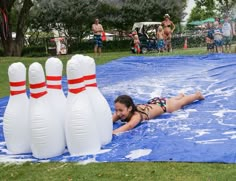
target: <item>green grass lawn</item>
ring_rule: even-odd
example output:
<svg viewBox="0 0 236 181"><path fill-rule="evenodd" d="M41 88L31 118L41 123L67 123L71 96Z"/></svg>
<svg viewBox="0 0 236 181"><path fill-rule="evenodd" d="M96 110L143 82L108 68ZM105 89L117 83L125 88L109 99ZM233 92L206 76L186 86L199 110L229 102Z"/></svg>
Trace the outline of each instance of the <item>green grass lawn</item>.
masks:
<svg viewBox="0 0 236 181"><path fill-rule="evenodd" d="M236 164L210 163L185 163L177 162L179 163L171 162L130 162L108 163L92 163L85 165L74 163L60 163L56 162L48 163L32 163L29 162L21 164L0 163L0 181L7 180L41 180L45 181L58 180L86 180L90 181L97 180L103 180L107 181L114 180L124 181L135 180L140 181L145 180L149 181L150 180L164 180L168 181L172 180L181 181L221 181L236 180ZM43 65L48 57L33 58L19 57L0 57L0 98L9 95L9 87L7 71L10 64L19 61L24 63L27 68L30 64L37 61ZM192 48L194 49L180 50L174 50L174 52L161 54L154 53L150 53L143 55L134 55L137 56L155 56L178 55L194 55L206 53L206 50L202 48ZM114 52L110 53L103 53L102 56L95 58L97 64L104 64L112 60L127 56L134 56L129 52ZM67 55L58 57L63 61L64 67L64 76L65 74L66 61L73 55ZM93 54L86 54L88 55L93 57ZM1 155L0 160L1 162Z"/></svg>
<svg viewBox="0 0 236 181"><path fill-rule="evenodd" d="M9 88L8 69L9 65L15 62L22 62L28 68L30 64L34 62L38 62L42 64L44 68L45 62L49 57L20 57L0 57L0 84L1 82L0 89L0 98L9 95ZM132 54L129 52L114 52L104 53L99 57L94 57L96 61L96 64L99 65L104 64L112 60L127 56L163 56L170 55L168 56L181 55L187 55L202 54L206 53L206 50L202 48L190 48L192 49L181 50L183 49L175 50L171 53L166 53L160 54L152 52L150 52L144 55L145 54L140 54L138 55ZM69 60L72 55L65 55L63 56L59 56L63 63L63 75L65 75L66 70L66 66L67 60ZM93 57L94 55L90 53L91 54L84 54Z"/></svg>

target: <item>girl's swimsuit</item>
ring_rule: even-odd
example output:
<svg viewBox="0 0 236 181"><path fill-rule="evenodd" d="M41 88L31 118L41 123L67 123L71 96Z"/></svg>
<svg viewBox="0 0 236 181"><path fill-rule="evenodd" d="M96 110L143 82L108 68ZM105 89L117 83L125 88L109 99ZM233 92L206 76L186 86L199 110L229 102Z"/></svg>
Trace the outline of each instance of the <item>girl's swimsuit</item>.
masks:
<svg viewBox="0 0 236 181"><path fill-rule="evenodd" d="M165 113L167 111L166 104L166 98L154 97L156 98L153 98L146 103L148 104L138 104L136 105L137 111L140 115L141 116L141 120L140 123L142 120L149 120L150 118L150 109L152 109L152 106L149 104L156 104L160 106ZM126 120L122 120L122 122L128 122L127 119ZM143 108L140 106L138 105L141 105L145 107ZM146 117L146 119L144 118L143 113Z"/></svg>
<svg viewBox="0 0 236 181"><path fill-rule="evenodd" d="M156 98L153 98L146 103L148 104L139 104L144 106L144 108L141 108L143 107L137 105L137 109L141 116L142 120L144 120L142 114L146 115L147 119L145 120L149 120L150 118L150 109L152 109L152 106L149 104L156 104L160 106L165 113L167 111L166 104L166 98L154 97Z"/></svg>
<svg viewBox="0 0 236 181"><path fill-rule="evenodd" d="M141 120L148 120L150 119L150 109L152 109L152 107L150 105L146 104L139 104L135 107L137 107L137 110L141 117ZM143 113L146 117L146 119L143 117ZM138 105L141 105L145 107L143 108L140 106Z"/></svg>
<svg viewBox="0 0 236 181"><path fill-rule="evenodd" d="M165 113L167 111L166 104L166 98L155 97L153 98L146 103L149 104L156 104L160 106Z"/></svg>

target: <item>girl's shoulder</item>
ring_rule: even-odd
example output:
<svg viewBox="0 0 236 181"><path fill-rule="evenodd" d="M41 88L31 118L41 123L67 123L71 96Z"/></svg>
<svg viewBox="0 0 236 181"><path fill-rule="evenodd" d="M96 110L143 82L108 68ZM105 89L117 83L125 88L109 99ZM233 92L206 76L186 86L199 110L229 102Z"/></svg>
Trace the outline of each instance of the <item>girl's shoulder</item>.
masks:
<svg viewBox="0 0 236 181"><path fill-rule="evenodd" d="M132 121L130 122L135 121L142 121L143 119L143 117L139 111L135 111L133 115L131 116L129 120L125 120L125 122L129 122Z"/></svg>

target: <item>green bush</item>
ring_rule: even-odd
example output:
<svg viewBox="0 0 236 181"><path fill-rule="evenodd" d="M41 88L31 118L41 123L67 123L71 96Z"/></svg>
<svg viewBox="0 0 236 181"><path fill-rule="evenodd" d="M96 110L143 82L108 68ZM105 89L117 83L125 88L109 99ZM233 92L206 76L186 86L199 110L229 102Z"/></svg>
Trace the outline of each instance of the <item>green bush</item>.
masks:
<svg viewBox="0 0 236 181"><path fill-rule="evenodd" d="M45 56L47 55L46 50L44 46L29 46L31 47L27 47L23 48L22 55L22 56L35 57L40 57Z"/></svg>
<svg viewBox="0 0 236 181"><path fill-rule="evenodd" d="M3 56L4 56L3 48L2 50L0 47L0 57Z"/></svg>
<svg viewBox="0 0 236 181"><path fill-rule="evenodd" d="M194 36L190 37L176 37L172 38L172 47L175 48L182 48L184 47L185 39L186 38L187 38L187 42L188 48L198 47L202 47L206 46L205 39L205 37L201 36Z"/></svg>
<svg viewBox="0 0 236 181"><path fill-rule="evenodd" d="M75 40L68 42L69 43L68 52L69 53L73 53L78 52L82 53L83 51L83 53L88 52L92 52L93 50L93 46L92 42L88 41L89 42L80 42L79 44L79 41Z"/></svg>
<svg viewBox="0 0 236 181"><path fill-rule="evenodd" d="M184 48L185 38L187 38L188 48L198 47L202 47L206 46L205 40L205 36L193 36L189 37L173 37L172 40L172 46L174 49L179 48ZM130 49L130 41L132 40L117 40L113 41L107 41L103 42L102 52L103 51L104 52L129 51ZM84 42L80 42L75 39L69 42L68 53L89 53L93 52L94 45L93 40L88 41ZM35 57L40 57L50 55L56 55L56 52L52 52L49 50L47 54L44 46L31 46L29 47L25 47L22 52L22 56ZM0 56L4 56L2 48L0 49ZM233 37L233 42L235 42L236 40L236 36Z"/></svg>
<svg viewBox="0 0 236 181"><path fill-rule="evenodd" d="M102 50L103 52L120 51L126 51L130 49L130 40L124 40L120 41L116 40L114 41L104 41L103 44ZM81 42L80 43L77 41L70 42L70 45L68 49L69 53L80 52L80 53L85 52L90 53L88 52L93 52L94 46L93 40L89 40L91 41Z"/></svg>

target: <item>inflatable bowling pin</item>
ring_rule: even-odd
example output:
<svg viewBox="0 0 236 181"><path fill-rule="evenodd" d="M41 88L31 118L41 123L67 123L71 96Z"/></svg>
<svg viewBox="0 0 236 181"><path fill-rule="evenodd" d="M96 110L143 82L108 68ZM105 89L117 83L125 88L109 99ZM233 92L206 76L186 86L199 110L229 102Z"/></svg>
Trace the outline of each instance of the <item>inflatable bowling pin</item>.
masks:
<svg viewBox="0 0 236 181"><path fill-rule="evenodd" d="M81 60L83 63L84 77L87 93L89 97L94 109L94 113L96 117L97 125L102 146L103 145L108 144L112 139L113 122L112 121L112 113L109 105L107 101L100 91L97 86L96 77L96 65L94 59L88 56L86 56Z"/></svg>
<svg viewBox="0 0 236 181"><path fill-rule="evenodd" d="M63 65L60 59L56 58L50 58L46 61L45 66L46 76L47 84L47 88L48 96L52 105L54 110L58 116L58 117L64 128L65 118L66 98L66 97L62 89L62 77Z"/></svg>
<svg viewBox="0 0 236 181"><path fill-rule="evenodd" d="M30 126L28 112L29 114L29 100L26 93L26 69L23 63L17 62L19 63L14 63L9 66L8 73L10 84L10 95L9 99L3 118L3 131L6 143L7 148L11 153L16 154L28 153L31 152L30 145Z"/></svg>
<svg viewBox="0 0 236 181"><path fill-rule="evenodd" d="M96 127L94 113L93 115L92 105L91 105L87 94L85 90L85 84L84 86L83 76L81 72L81 67L78 61L74 59L70 59L67 63L67 68L68 90L67 103L66 116L65 129L66 139L68 150L71 155L83 155L94 154L99 151L101 146L100 141Z"/></svg>
<svg viewBox="0 0 236 181"><path fill-rule="evenodd" d="M29 117L31 124L31 146L32 152L34 157L39 158L47 158L54 157L60 155L64 152L65 148L64 132L62 124L57 120L58 118L55 113L51 106L46 87L44 71L40 63L34 62L36 63L31 64L29 68L29 72L30 94L30 108Z"/></svg>

